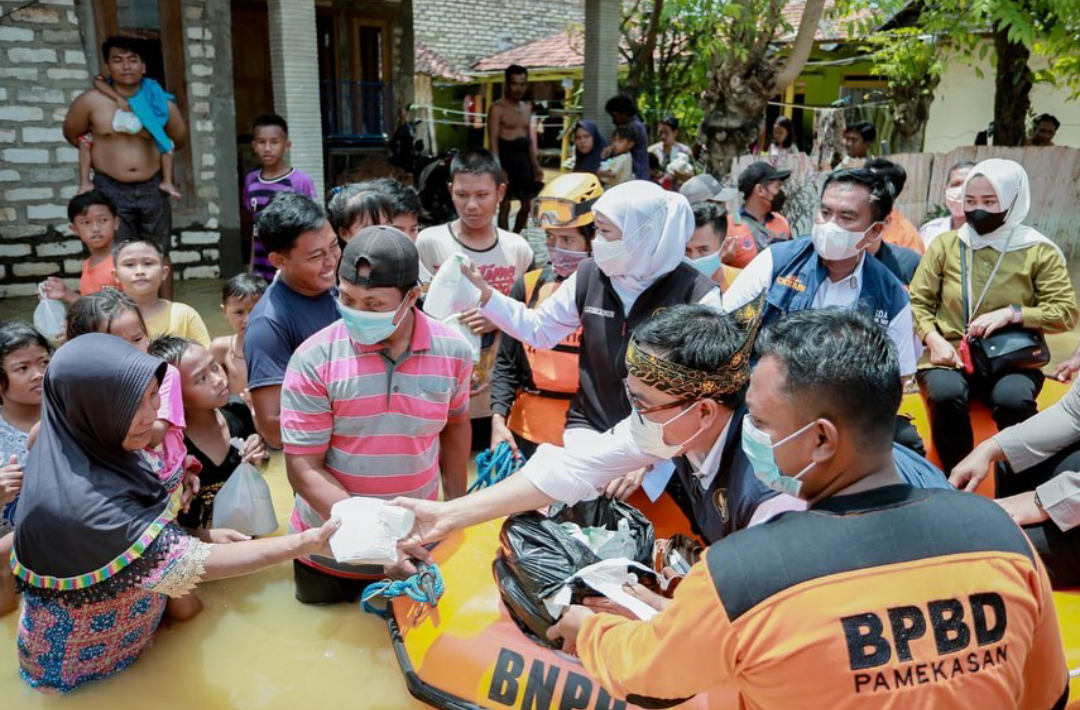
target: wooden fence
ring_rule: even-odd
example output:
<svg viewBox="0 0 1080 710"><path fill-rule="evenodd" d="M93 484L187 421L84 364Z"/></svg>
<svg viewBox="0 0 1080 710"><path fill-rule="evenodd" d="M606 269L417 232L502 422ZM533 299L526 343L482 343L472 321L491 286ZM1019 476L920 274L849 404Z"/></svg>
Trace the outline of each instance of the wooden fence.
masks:
<svg viewBox="0 0 1080 710"><path fill-rule="evenodd" d="M1039 230L1061 247L1067 259L1080 255L1080 149L1064 147L1042 148L1012 148L988 146L965 146L946 153L895 154L886 157L904 167L907 173L907 184L897 203L899 211L917 226L922 224L932 212L942 210L944 203L944 190L950 167L958 162L969 160L976 162L989 158L1011 159L1021 164L1028 173L1031 186L1031 208L1024 223ZM788 157L743 156L732 163L734 175L756 160L767 160L781 169L794 169L787 192L796 194L797 215L791 215L793 231L799 234L809 234L809 215L816 211L816 201L826 174L815 170L806 155L792 160Z"/></svg>

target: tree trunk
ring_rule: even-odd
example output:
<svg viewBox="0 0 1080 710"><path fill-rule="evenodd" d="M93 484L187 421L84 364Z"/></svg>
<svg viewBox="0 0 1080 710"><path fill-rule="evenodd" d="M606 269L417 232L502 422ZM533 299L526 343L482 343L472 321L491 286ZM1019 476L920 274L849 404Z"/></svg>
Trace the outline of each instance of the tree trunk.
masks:
<svg viewBox="0 0 1080 710"><path fill-rule="evenodd" d="M732 57L723 67L715 69L708 88L702 97L706 111L702 122L709 158L708 172L721 179L731 171L732 160L744 154L759 134L769 98L775 94L776 71L768 61L751 59L749 64L736 63Z"/></svg>
<svg viewBox="0 0 1080 710"><path fill-rule="evenodd" d="M997 60L995 81L994 126L993 144L999 146L1022 146L1026 140L1027 116L1030 109L1030 94L1033 82L1032 73L1028 65L1030 51L1025 45L1010 42L1004 29L998 28L994 35Z"/></svg>

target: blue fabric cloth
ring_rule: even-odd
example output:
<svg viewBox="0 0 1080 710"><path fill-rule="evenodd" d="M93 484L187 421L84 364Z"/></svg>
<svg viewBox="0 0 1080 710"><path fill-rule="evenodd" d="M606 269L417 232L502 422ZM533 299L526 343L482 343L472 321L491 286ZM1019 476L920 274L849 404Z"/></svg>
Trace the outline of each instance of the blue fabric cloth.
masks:
<svg viewBox="0 0 1080 710"><path fill-rule="evenodd" d="M584 172L596 174L599 169L602 151L607 147L607 143L594 122L586 120L580 120L575 128L583 128L592 135L593 149L589 154L583 154L575 149L575 159L574 172Z"/></svg>
<svg viewBox="0 0 1080 710"><path fill-rule="evenodd" d="M898 473L905 483L917 488L936 488L947 489L951 488L944 474L936 467L926 459L906 447L893 443L893 450L894 463Z"/></svg>
<svg viewBox="0 0 1080 710"><path fill-rule="evenodd" d="M144 77L138 92L127 101L131 109L154 139L161 153L171 153L174 148L174 143L164 130L169 117L169 101L174 99L173 95L165 91L157 81L148 77Z"/></svg>
<svg viewBox="0 0 1080 710"><path fill-rule="evenodd" d="M292 353L310 336L340 318L336 305L336 288L315 297L309 297L293 291L279 275L270 285L251 313L244 343L244 355L247 366L250 389L267 386L281 386Z"/></svg>
<svg viewBox="0 0 1080 710"><path fill-rule="evenodd" d="M633 172L636 179L641 180L650 180L650 174L648 156L648 137L646 129L639 117L635 116L627 125L634 131L634 146L631 152L633 167Z"/></svg>
<svg viewBox="0 0 1080 710"><path fill-rule="evenodd" d="M816 292L827 276L827 267L817 255L809 236L788 241L775 243L769 247L773 257L773 271L762 319L762 328L768 325L784 314L811 309ZM898 279L877 259L865 257L862 270L859 302L880 325L887 327L909 302L908 294Z"/></svg>

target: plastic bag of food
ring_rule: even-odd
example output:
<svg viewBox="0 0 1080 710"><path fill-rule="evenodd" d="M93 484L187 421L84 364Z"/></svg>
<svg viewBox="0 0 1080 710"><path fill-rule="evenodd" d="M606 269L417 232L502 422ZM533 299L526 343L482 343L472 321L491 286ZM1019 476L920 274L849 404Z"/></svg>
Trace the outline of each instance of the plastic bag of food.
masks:
<svg viewBox="0 0 1080 710"><path fill-rule="evenodd" d="M242 463L233 472L222 486L214 498L213 504L212 527L230 528L245 534L254 536L271 534L277 530L278 523L268 485L256 468L251 463Z"/></svg>
<svg viewBox="0 0 1080 710"><path fill-rule="evenodd" d="M458 315L477 306L479 302L480 292L461 271L462 265L468 264L469 260L464 254L454 253L441 265L431 281L430 286L425 297L423 309L425 313L440 321L446 321L449 317Z"/></svg>
<svg viewBox="0 0 1080 710"><path fill-rule="evenodd" d="M329 544L335 560L342 563L377 565L394 565L398 560L398 542L411 531L415 517L413 512L405 508L389 505L385 500L366 497L351 497L333 504L330 515L341 519L341 527L330 537Z"/></svg>
<svg viewBox="0 0 1080 710"><path fill-rule="evenodd" d="M40 300L34 311L33 318L34 327L48 340L55 345L63 341L66 330L66 310L62 301L45 297L43 286L39 285L38 290Z"/></svg>
<svg viewBox="0 0 1080 710"><path fill-rule="evenodd" d="M602 497L571 506L553 505L547 515L539 512L529 512L511 516L504 522L500 535L501 548L493 569L500 585L503 600L518 626L544 644L554 647L545 637L546 631L556 620L545 608L544 601L564 588L570 576L602 560L585 542L576 539L562 524L572 523L580 528L602 528L619 533L621 523L632 539L632 561L651 566L654 544L653 526L642 513L627 503ZM572 603L579 603L585 596L595 596L596 592L579 583L573 583Z"/></svg>

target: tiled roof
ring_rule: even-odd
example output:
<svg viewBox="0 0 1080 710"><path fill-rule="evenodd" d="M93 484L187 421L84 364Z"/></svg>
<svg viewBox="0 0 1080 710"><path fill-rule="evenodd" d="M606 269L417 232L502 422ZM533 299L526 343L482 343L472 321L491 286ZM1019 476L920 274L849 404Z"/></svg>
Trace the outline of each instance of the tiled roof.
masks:
<svg viewBox="0 0 1080 710"><path fill-rule="evenodd" d="M415 72L437 78L464 83L472 82L472 78L458 70L444 57L417 40L415 44Z"/></svg>
<svg viewBox="0 0 1080 710"><path fill-rule="evenodd" d="M479 59L473 66L473 71L479 72L500 71L512 64L517 64L527 68L570 68L584 66L584 36L579 32L563 31L490 56Z"/></svg>

